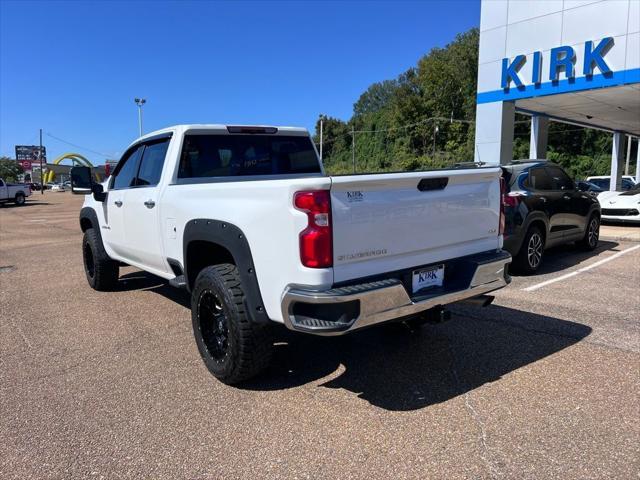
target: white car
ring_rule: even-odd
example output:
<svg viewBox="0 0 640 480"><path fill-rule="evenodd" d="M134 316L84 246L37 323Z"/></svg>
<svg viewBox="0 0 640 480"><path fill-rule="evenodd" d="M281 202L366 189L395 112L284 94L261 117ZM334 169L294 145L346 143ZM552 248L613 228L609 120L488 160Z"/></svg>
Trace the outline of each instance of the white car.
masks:
<svg viewBox="0 0 640 480"><path fill-rule="evenodd" d="M62 184L53 184L51 188L52 191L63 192L67 191L66 190L64 185Z"/></svg>
<svg viewBox="0 0 640 480"><path fill-rule="evenodd" d="M640 183L628 190L623 192L616 192L606 191L599 194L598 199L601 205L601 218L604 220L611 220L638 223L640 223Z"/></svg>
<svg viewBox="0 0 640 480"><path fill-rule="evenodd" d="M610 176L589 176L585 180L592 183L605 190L609 190L610 186ZM637 183L634 176L627 175L623 175L622 178L622 185L621 183L622 190L628 190L632 188Z"/></svg>

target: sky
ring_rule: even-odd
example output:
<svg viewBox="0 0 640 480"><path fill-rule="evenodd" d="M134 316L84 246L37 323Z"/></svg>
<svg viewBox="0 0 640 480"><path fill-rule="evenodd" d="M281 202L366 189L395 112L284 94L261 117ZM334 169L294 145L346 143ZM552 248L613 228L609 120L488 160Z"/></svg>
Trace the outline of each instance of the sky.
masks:
<svg viewBox="0 0 640 480"><path fill-rule="evenodd" d="M183 123L264 124L302 126L312 131L319 113L347 120L351 116L354 103L370 84L395 77L414 65L430 49L448 44L456 35L480 24L480 0L440 1L336 1L260 2L168 1L26 1L0 0L0 155L15 157L15 144L38 144L38 130L42 128L49 161L66 152L80 152L96 165L108 158L117 158L138 135L138 119L134 96L148 99L143 109L144 132Z"/></svg>

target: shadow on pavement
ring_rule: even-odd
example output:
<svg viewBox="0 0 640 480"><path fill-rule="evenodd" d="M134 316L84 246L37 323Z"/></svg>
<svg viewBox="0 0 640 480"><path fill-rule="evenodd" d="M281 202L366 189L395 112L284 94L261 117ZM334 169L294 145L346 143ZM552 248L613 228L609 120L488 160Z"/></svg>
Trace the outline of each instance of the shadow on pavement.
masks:
<svg viewBox="0 0 640 480"><path fill-rule="evenodd" d="M275 324L275 350L271 366L261 376L238 387L246 390L271 391L297 387L329 377L320 387L346 389L373 405L392 411L410 411L449 400L502 377L518 369L562 350L580 341L591 333L591 328L578 323L495 305L484 308L460 304L452 306L453 320L439 325L427 325L414 332L401 323L388 324L340 337L320 337L293 332ZM157 293L189 309L189 294L168 285L164 280L144 272L132 272L120 276L120 291L145 290Z"/></svg>
<svg viewBox="0 0 640 480"><path fill-rule="evenodd" d="M175 288L169 285L166 280L143 271L138 271L130 273L122 274L119 279L117 291L132 291L137 290L152 291L161 295L190 310L190 296L186 291Z"/></svg>
<svg viewBox="0 0 640 480"><path fill-rule="evenodd" d="M7 208L23 208L31 206L32 206L52 205L48 202L32 201L27 201L22 205L17 205L14 203L0 203L0 207Z"/></svg>
<svg viewBox="0 0 640 480"><path fill-rule="evenodd" d="M542 263L537 273L529 276L534 277L537 275L541 275L558 272L578 265L596 256L605 251L615 251L618 247L620 243L613 241L606 241L600 240L597 248L592 251L587 251L581 250L574 245L570 244L554 247L544 252ZM513 273L514 276L522 276L517 273Z"/></svg>
<svg viewBox="0 0 640 480"><path fill-rule="evenodd" d="M401 324L386 325L343 337L323 338L283 331L270 369L256 380L241 387L253 390L270 390L296 387L320 379L337 371L342 372L320 386L346 389L371 404L391 411L405 411L418 409L457 397L529 364L569 347L589 335L592 329L581 324L498 306L491 306L482 310L478 307L455 307L455 314L452 321L436 326L426 326L416 333Z"/></svg>

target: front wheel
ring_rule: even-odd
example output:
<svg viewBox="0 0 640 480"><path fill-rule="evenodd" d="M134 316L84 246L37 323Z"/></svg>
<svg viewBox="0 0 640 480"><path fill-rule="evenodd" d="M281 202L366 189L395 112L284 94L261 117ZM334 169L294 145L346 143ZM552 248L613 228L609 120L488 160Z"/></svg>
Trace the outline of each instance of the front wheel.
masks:
<svg viewBox="0 0 640 480"><path fill-rule="evenodd" d="M585 233L583 238L578 244L581 249L588 251L592 251L598 246L599 238L600 220L597 214L594 213L589 219Z"/></svg>
<svg viewBox="0 0 640 480"><path fill-rule="evenodd" d="M26 199L24 194L21 192L20 192L15 195L15 199L14 201L17 206L21 206L25 204Z"/></svg>
<svg viewBox="0 0 640 480"><path fill-rule="evenodd" d="M525 274L532 274L537 272L542 262L544 252L545 242L544 237L540 228L536 226L532 226L527 231L521 247L519 251L513 260L513 266L515 270Z"/></svg>
<svg viewBox="0 0 640 480"><path fill-rule="evenodd" d="M204 268L198 275L192 292L191 303L193 330L198 349L208 370L222 382L228 384L235 384L255 376L269 365L272 353L272 343L269 326L254 323L246 310L244 299L245 295L237 267L232 264L221 264Z"/></svg>
<svg viewBox="0 0 640 480"><path fill-rule="evenodd" d="M117 284L119 273L119 265L109 257L105 250L101 240L93 228L88 228L84 234L82 248L85 274L88 282L93 289L100 291L104 291L113 290Z"/></svg>

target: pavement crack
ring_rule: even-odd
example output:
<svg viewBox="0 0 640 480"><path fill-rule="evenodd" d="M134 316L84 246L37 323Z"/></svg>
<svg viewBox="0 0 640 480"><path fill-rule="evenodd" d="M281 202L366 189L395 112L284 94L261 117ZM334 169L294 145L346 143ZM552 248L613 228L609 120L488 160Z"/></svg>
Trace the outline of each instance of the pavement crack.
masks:
<svg viewBox="0 0 640 480"><path fill-rule="evenodd" d="M491 478L500 478L503 476L496 463L493 459L493 455L488 444L488 437L486 425L480 414L473 405L470 395L469 390L465 388L460 379L456 366L456 358L452 349L448 348L451 360L451 371L454 377L458 390L461 392L464 399L465 407L479 431L479 442L481 446L482 452L480 456L490 474Z"/></svg>

